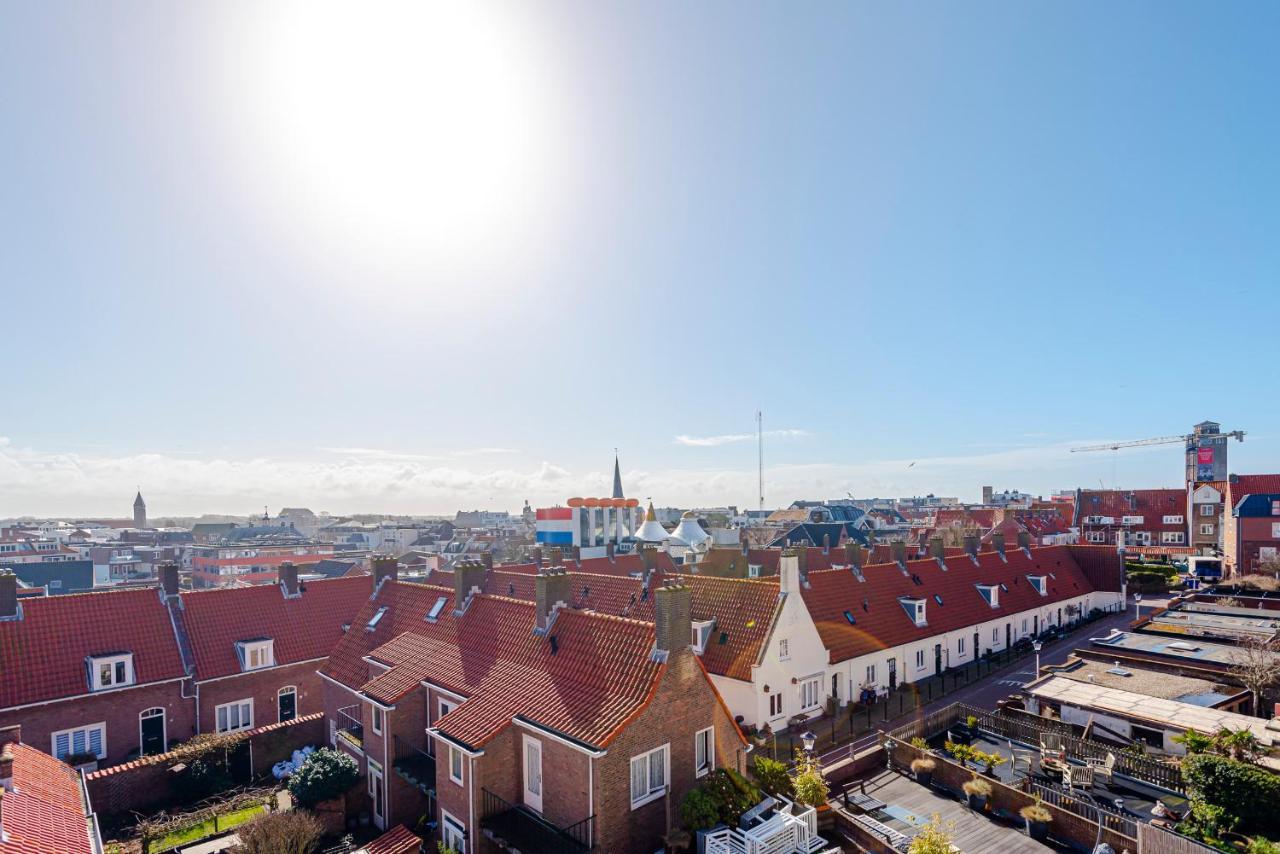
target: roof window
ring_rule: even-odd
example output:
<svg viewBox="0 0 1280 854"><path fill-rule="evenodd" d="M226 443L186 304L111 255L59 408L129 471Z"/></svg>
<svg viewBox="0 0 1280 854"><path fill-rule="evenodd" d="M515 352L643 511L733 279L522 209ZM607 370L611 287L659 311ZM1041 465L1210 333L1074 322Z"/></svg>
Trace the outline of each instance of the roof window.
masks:
<svg viewBox="0 0 1280 854"><path fill-rule="evenodd" d="M250 671L274 666L274 652L272 639L255 639L236 643L237 655L241 665L242 671Z"/></svg>
<svg viewBox="0 0 1280 854"><path fill-rule="evenodd" d="M430 609L425 618L428 622L436 622L443 610L447 601L447 597L441 595L435 602ZM376 626L376 621L381 612L370 623L370 627Z"/></svg>
<svg viewBox="0 0 1280 854"><path fill-rule="evenodd" d="M1027 576L1028 581L1041 596L1047 595L1047 581L1045 576Z"/></svg>
<svg viewBox="0 0 1280 854"><path fill-rule="evenodd" d="M999 608L999 593L1002 586L978 584L976 586L978 591L983 597L986 602L993 608Z"/></svg>
<svg viewBox="0 0 1280 854"><path fill-rule="evenodd" d="M843 614L845 618L850 625L856 625L856 619L851 611L845 610Z"/></svg>
<svg viewBox="0 0 1280 854"><path fill-rule="evenodd" d="M366 628L367 631L374 631L377 627L379 623L384 616L388 609L385 605L377 610L367 623Z"/></svg>
<svg viewBox="0 0 1280 854"><path fill-rule="evenodd" d="M132 653L121 653L109 655L87 657L90 690L97 691L134 684L135 678Z"/></svg>
<svg viewBox="0 0 1280 854"><path fill-rule="evenodd" d="M898 600L904 609L907 615L918 628L927 625L926 614L926 604L924 600L903 597Z"/></svg>

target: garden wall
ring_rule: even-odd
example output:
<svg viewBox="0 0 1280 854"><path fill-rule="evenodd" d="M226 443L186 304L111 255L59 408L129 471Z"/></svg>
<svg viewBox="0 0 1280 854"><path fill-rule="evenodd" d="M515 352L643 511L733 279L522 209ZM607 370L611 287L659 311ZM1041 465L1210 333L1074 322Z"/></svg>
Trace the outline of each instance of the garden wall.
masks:
<svg viewBox="0 0 1280 854"><path fill-rule="evenodd" d="M146 814L174 805L177 797L173 785L176 775L170 768L181 761L181 750L141 758L86 774L85 779L92 810L105 818L131 813ZM320 747L324 744L324 714L318 712L286 723L277 723L253 729L245 733L250 755L250 767L255 780L267 777L273 764L291 756L293 751L308 745Z"/></svg>

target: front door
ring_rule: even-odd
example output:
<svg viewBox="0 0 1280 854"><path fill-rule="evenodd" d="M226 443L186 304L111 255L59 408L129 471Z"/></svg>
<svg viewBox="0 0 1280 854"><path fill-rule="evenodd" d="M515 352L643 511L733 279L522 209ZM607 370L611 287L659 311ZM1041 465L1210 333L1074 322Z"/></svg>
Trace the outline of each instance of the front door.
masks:
<svg viewBox="0 0 1280 854"><path fill-rule="evenodd" d="M979 633L975 631L973 635L973 649L972 653L975 661L980 657L980 638Z"/></svg>
<svg viewBox="0 0 1280 854"><path fill-rule="evenodd" d="M1006 627L1006 637L1005 648L1007 649L1012 646L1011 637L1011 624L1007 622Z"/></svg>
<svg viewBox="0 0 1280 854"><path fill-rule="evenodd" d="M296 702L297 698L296 689L289 688L280 690L278 696L278 719L281 723L293 720L297 714Z"/></svg>
<svg viewBox="0 0 1280 854"><path fill-rule="evenodd" d="M166 749L165 718L165 712L163 708L152 708L140 713L140 736L141 754L145 756L164 753Z"/></svg>
<svg viewBox="0 0 1280 854"><path fill-rule="evenodd" d="M896 673L896 658L888 660L888 682L890 690L896 689L897 682Z"/></svg>
<svg viewBox="0 0 1280 854"><path fill-rule="evenodd" d="M941 674L943 667L942 644L935 644L935 674Z"/></svg>
<svg viewBox="0 0 1280 854"><path fill-rule="evenodd" d="M526 806L538 812L542 812L542 798L543 790L542 767L541 742L526 735L524 739L524 780L523 801Z"/></svg>
<svg viewBox="0 0 1280 854"><path fill-rule="evenodd" d="M1033 615L1033 635L1039 635L1039 630L1038 615Z"/></svg>
<svg viewBox="0 0 1280 854"><path fill-rule="evenodd" d="M373 822L377 828L383 829L385 825L385 811L383 773L381 766L369 759L368 763L368 772L369 794L372 800L373 812Z"/></svg>

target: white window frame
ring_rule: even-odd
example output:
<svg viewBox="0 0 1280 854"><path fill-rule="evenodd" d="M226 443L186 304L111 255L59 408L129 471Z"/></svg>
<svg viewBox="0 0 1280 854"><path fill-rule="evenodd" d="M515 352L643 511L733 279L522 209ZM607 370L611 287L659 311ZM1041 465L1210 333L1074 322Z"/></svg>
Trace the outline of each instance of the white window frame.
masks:
<svg viewBox="0 0 1280 854"><path fill-rule="evenodd" d="M1088 531L1086 534L1086 542L1096 544L1105 544L1107 541L1106 533L1101 531Z"/></svg>
<svg viewBox="0 0 1280 854"><path fill-rule="evenodd" d="M1205 523L1200 525L1200 532L1201 536L1212 536L1215 532L1215 525L1212 523Z"/></svg>
<svg viewBox="0 0 1280 854"><path fill-rule="evenodd" d="M1026 578L1036 592L1043 597L1048 595L1047 582L1047 576L1032 576L1030 575Z"/></svg>
<svg viewBox="0 0 1280 854"><path fill-rule="evenodd" d="M123 687L135 684L135 674L132 653L122 653L114 655L89 657L90 679L90 691L99 691ZM116 679L116 669L119 664L124 664L124 674L122 679ZM109 681L102 681L102 670L103 666L108 666L110 675Z"/></svg>
<svg viewBox="0 0 1280 854"><path fill-rule="evenodd" d="M790 659L789 643L789 639L783 638L778 641L778 656L780 661L785 661Z"/></svg>
<svg viewBox="0 0 1280 854"><path fill-rule="evenodd" d="M924 650L917 650L915 655L916 659L916 666L917 670L921 669L925 667L925 654Z"/></svg>
<svg viewBox="0 0 1280 854"><path fill-rule="evenodd" d="M444 845L457 851L461 854L466 854L467 836L467 830L465 825L446 810L441 809L441 841Z"/></svg>
<svg viewBox="0 0 1280 854"><path fill-rule="evenodd" d="M272 639L244 641L237 642L237 650L243 672L247 672L264 669L275 665L274 652L274 643Z"/></svg>
<svg viewBox="0 0 1280 854"><path fill-rule="evenodd" d="M957 649L958 655L965 655L965 638L962 636L957 639Z"/></svg>
<svg viewBox="0 0 1280 854"><path fill-rule="evenodd" d="M377 704L370 703L370 723L373 734L382 735L383 729L383 711Z"/></svg>
<svg viewBox="0 0 1280 854"><path fill-rule="evenodd" d="M669 743L632 757L630 761L629 785L631 792L631 809L633 810L664 796L670 783L670 754ZM643 772L646 783L646 791L637 797L635 782L637 763L643 764ZM662 755L662 780L655 785L651 764L654 754Z"/></svg>
<svg viewBox="0 0 1280 854"><path fill-rule="evenodd" d="M100 752L93 754L101 761L108 755L106 725L104 721L72 728L55 731L51 733L51 747L50 754L59 759L78 753L87 753L90 742L90 732L95 730L99 731L99 744ZM57 743L59 736L67 736L68 750L60 755L57 749ZM85 749L81 751L75 751L75 737L76 733L82 733L82 742Z"/></svg>
<svg viewBox="0 0 1280 854"><path fill-rule="evenodd" d="M715 619L706 621L697 621L692 623L692 642L694 650L697 654L702 654L704 651L714 630L715 624Z"/></svg>
<svg viewBox="0 0 1280 854"><path fill-rule="evenodd" d="M450 781L459 786L464 785L465 767L464 754L460 749L450 744L448 757L449 765L448 774ZM455 757L456 756L457 774L455 777Z"/></svg>
<svg viewBox="0 0 1280 854"><path fill-rule="evenodd" d="M821 677L813 677L801 681L799 686L800 712L806 712L821 707Z"/></svg>
<svg viewBox="0 0 1280 854"><path fill-rule="evenodd" d="M1164 524L1183 524L1185 518L1181 515L1164 515L1162 522Z"/></svg>
<svg viewBox="0 0 1280 854"><path fill-rule="evenodd" d="M869 687L876 684L876 672L877 668L876 664L873 663L866 666L866 685Z"/></svg>
<svg viewBox="0 0 1280 854"><path fill-rule="evenodd" d="M768 695L770 706L770 711L769 718L772 719L780 716L784 714L784 709L783 694L780 692L775 692Z"/></svg>
<svg viewBox="0 0 1280 854"><path fill-rule="evenodd" d="M980 593L992 609L999 609L999 594L1000 590L998 585L977 584Z"/></svg>
<svg viewBox="0 0 1280 854"><path fill-rule="evenodd" d="M1200 516L1212 516L1216 515L1216 507L1212 504L1202 504L1200 507Z"/></svg>
<svg viewBox="0 0 1280 854"><path fill-rule="evenodd" d="M229 732L236 732L254 728L254 704L253 697L216 705L214 711L215 731L220 733ZM229 725L231 717L231 710L234 706L237 716L242 719L237 726L223 728L220 713L226 710L225 719ZM243 722L243 709L246 705L248 709L248 723Z"/></svg>
<svg viewBox="0 0 1280 854"><path fill-rule="evenodd" d="M1181 532L1162 532L1161 536L1163 544L1173 545L1182 544L1185 542L1185 535Z"/></svg>
<svg viewBox="0 0 1280 854"><path fill-rule="evenodd" d="M748 569L748 578L756 578L760 577L762 568L761 564L749 564Z"/></svg>
<svg viewBox="0 0 1280 854"><path fill-rule="evenodd" d="M701 778L715 768L715 741L714 726L698 730L695 734L695 778Z"/></svg>

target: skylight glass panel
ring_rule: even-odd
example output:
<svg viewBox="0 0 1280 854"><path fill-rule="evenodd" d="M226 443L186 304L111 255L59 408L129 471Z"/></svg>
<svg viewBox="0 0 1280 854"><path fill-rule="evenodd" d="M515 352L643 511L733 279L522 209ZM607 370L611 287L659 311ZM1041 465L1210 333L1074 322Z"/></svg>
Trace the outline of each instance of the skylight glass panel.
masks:
<svg viewBox="0 0 1280 854"><path fill-rule="evenodd" d="M440 596L432 606L426 617L427 620L433 621L437 620L442 612L447 601L447 597ZM370 624L372 627L381 615L381 610Z"/></svg>
<svg viewBox="0 0 1280 854"><path fill-rule="evenodd" d="M371 617L367 624L366 629L369 631L374 631L388 609L384 605Z"/></svg>

